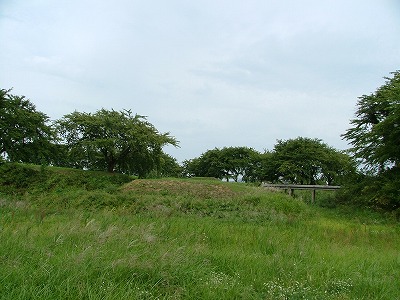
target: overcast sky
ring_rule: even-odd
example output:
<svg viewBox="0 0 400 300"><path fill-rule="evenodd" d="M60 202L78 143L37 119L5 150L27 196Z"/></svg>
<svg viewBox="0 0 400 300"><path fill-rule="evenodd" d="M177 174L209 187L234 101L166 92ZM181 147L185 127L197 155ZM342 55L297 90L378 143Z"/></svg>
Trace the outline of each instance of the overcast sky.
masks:
<svg viewBox="0 0 400 300"><path fill-rule="evenodd" d="M206 0L202 1L156 0L0 0L0 88L13 88L13 94L24 95L53 120L76 110L82 112L94 112L102 108L119 110L130 109L135 113L148 116L148 120L161 132L169 132L180 141L180 148L167 147L165 151L180 161L197 157L209 149L231 146L247 146L259 151L272 150L277 139L289 139L299 137L319 138L334 148L347 149L347 145L340 137L347 128L356 108L357 97L373 92L385 82L383 77L400 68L400 1L396 0Z"/></svg>

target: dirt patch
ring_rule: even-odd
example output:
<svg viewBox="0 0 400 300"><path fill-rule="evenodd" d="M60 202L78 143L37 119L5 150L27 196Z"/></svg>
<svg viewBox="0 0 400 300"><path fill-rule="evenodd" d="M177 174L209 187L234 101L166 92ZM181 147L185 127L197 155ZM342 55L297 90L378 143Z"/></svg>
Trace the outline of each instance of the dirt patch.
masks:
<svg viewBox="0 0 400 300"><path fill-rule="evenodd" d="M18 200L19 201L13 201L4 199L0 199L0 207L6 207L19 209L23 209L28 207L29 205L26 201L22 201Z"/></svg>

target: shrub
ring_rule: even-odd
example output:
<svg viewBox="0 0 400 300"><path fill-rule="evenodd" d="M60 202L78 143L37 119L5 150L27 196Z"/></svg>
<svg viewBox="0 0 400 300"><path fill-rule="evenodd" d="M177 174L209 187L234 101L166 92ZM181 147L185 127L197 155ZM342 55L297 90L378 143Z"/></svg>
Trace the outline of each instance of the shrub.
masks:
<svg viewBox="0 0 400 300"><path fill-rule="evenodd" d="M38 183L46 179L46 173L42 171L39 171L27 166L19 164L13 163L7 163L3 164L0 164L0 189L2 192L23 193L29 188Z"/></svg>
<svg viewBox="0 0 400 300"><path fill-rule="evenodd" d="M342 203L348 203L386 211L394 211L400 209L400 168L394 168L374 176L368 175L360 175L351 182L345 185L342 191L338 193L338 201Z"/></svg>
<svg viewBox="0 0 400 300"><path fill-rule="evenodd" d="M0 164L0 189L4 192L24 192L29 189L30 191L36 190L41 192L76 187L86 190L94 190L103 189L113 191L119 186L132 180L130 176L122 174L108 174L101 172L96 172L80 170L45 167L45 168L32 165L27 165L12 163Z"/></svg>

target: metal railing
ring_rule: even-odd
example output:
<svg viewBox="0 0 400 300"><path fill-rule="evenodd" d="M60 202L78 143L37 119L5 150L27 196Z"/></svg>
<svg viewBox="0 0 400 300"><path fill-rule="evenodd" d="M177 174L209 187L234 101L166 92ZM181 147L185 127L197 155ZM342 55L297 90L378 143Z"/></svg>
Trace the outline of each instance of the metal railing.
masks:
<svg viewBox="0 0 400 300"><path fill-rule="evenodd" d="M340 186L322 185L307 185L287 184L270 184L264 183L260 186L267 188L278 189L283 189L289 192L289 195L293 196L294 194L294 190L311 190L312 196L311 203L315 203L316 194L316 190L337 190L341 188Z"/></svg>

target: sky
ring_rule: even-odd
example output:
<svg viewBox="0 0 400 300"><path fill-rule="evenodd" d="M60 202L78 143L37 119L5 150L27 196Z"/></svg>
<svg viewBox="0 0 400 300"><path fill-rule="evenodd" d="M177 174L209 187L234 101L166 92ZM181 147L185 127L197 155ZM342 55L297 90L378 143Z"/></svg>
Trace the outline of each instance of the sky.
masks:
<svg viewBox="0 0 400 300"><path fill-rule="evenodd" d="M164 151L181 161L198 157L208 150L215 148L245 146L259 151L272 150L277 141L300 137L318 138L333 147L343 151L350 146L340 137L350 126L349 122L354 116L358 97L374 92L392 72L400 69L400 1L396 0L203 0L195 1L171 0L167 1L155 0L0 0L0 89L12 89L12 94L25 96L33 102L38 110L55 120L74 111L93 112L103 108L116 110L129 109L134 113L145 116L162 133L168 132L180 142L180 148L166 147Z"/></svg>

